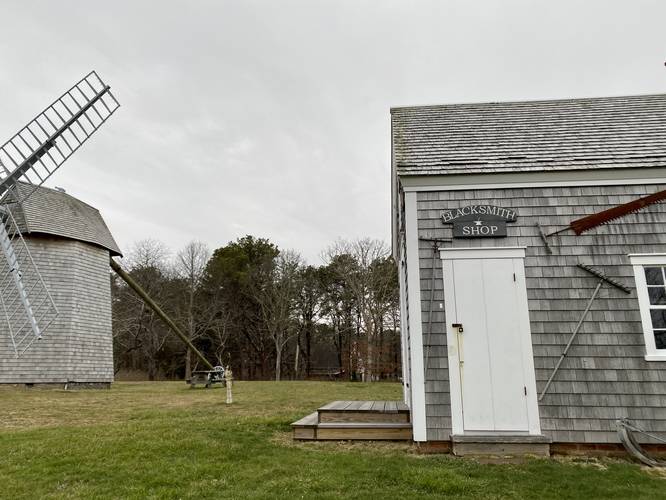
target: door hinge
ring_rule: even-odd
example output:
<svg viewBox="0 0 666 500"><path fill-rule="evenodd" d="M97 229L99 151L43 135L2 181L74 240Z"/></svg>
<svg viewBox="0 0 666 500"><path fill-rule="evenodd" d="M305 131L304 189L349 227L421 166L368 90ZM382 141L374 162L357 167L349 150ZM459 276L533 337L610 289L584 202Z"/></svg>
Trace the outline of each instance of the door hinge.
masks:
<svg viewBox="0 0 666 500"><path fill-rule="evenodd" d="M525 385L524 388L524 394L527 395L527 390Z"/></svg>
<svg viewBox="0 0 666 500"><path fill-rule="evenodd" d="M515 283L516 279L516 275L517 274L513 273L513 280Z"/></svg>

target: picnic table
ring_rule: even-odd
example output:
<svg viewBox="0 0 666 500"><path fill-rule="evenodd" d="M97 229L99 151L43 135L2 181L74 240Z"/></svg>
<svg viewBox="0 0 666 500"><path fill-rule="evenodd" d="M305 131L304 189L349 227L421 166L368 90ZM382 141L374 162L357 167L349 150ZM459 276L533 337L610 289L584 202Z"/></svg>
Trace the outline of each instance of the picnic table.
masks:
<svg viewBox="0 0 666 500"><path fill-rule="evenodd" d="M196 370L192 372L191 379L188 381L191 388L197 387L195 385L202 384L207 388L208 388L217 383L221 383L223 387L226 386L226 381L224 377L225 371L222 366L217 366L212 370Z"/></svg>

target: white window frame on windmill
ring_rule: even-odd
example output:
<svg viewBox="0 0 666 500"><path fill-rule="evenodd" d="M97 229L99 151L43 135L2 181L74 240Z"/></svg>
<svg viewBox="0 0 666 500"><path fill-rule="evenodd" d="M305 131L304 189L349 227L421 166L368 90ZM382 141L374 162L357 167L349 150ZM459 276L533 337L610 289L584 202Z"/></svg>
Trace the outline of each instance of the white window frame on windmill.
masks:
<svg viewBox="0 0 666 500"><path fill-rule="evenodd" d="M646 350L645 361L666 361L666 347L658 349L655 334L663 332L666 337L666 253L655 253L653 254L630 254L629 258L633 268L645 342ZM656 329L653 323L653 315L656 322L661 320L664 324L658 324ZM651 269L651 279L646 278L646 269ZM655 269L660 270L660 275L655 274ZM664 292L659 294L659 290Z"/></svg>

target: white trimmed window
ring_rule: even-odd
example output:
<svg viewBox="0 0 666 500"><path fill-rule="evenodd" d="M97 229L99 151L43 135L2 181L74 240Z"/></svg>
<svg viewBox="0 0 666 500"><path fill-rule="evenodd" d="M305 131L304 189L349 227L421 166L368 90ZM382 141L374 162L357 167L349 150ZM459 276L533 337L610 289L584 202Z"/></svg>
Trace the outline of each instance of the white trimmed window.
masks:
<svg viewBox="0 0 666 500"><path fill-rule="evenodd" d="M633 266L637 293L641 315L646 348L646 354L645 359L649 361L666 361L666 254L629 254L630 261Z"/></svg>

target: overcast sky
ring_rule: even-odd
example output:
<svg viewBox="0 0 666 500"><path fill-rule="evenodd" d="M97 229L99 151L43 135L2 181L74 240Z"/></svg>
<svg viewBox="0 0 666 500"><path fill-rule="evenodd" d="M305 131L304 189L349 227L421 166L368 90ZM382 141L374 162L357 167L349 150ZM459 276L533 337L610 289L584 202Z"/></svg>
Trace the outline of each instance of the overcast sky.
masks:
<svg viewBox="0 0 666 500"><path fill-rule="evenodd" d="M0 1L0 144L92 68L111 86L122 107L49 181L100 210L121 248L127 252L137 239L159 238L175 252L193 238L204 241L213 249L246 234L270 238L282 248L294 248L312 263L319 263L319 252L336 238L370 237L390 240L390 106L656 93L666 92L666 1L403 1L138 1Z"/></svg>

